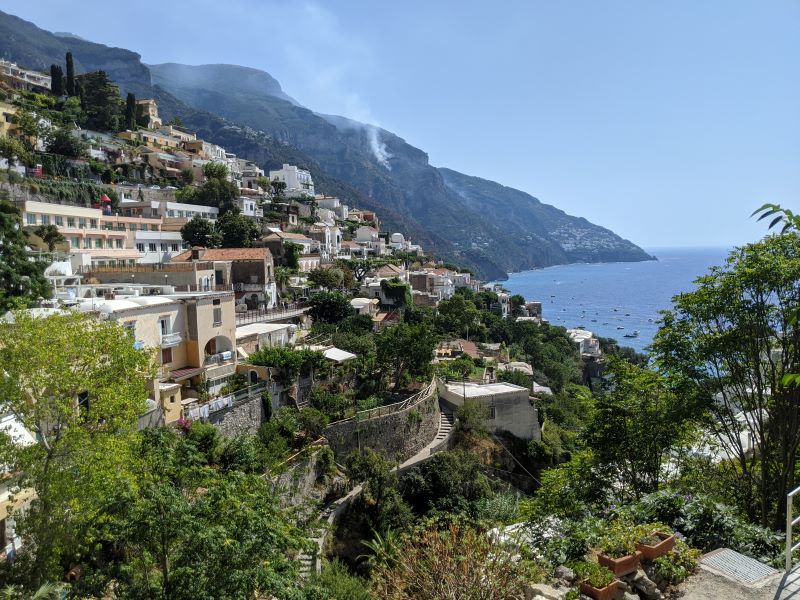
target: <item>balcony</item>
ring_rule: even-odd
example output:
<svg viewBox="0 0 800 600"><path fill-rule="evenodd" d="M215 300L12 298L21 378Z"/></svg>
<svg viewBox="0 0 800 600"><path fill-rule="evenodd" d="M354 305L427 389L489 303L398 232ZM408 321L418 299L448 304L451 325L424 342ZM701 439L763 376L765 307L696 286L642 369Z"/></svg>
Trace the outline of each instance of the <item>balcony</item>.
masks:
<svg viewBox="0 0 800 600"><path fill-rule="evenodd" d="M266 288L266 283L234 283L234 291L241 292L264 292Z"/></svg>
<svg viewBox="0 0 800 600"><path fill-rule="evenodd" d="M234 356L232 351L227 351L210 355L204 358L204 366L208 367L211 366L223 364L233 360Z"/></svg>
<svg viewBox="0 0 800 600"><path fill-rule="evenodd" d="M172 332L174 333L161 334L161 347L171 347L175 346L179 344L183 341L181 333L177 332Z"/></svg>

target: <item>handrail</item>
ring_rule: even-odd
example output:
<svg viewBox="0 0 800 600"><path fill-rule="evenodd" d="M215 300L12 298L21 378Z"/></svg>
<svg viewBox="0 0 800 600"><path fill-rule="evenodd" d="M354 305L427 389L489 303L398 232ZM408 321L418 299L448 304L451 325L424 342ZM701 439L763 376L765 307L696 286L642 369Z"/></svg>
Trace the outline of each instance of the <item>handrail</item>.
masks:
<svg viewBox="0 0 800 600"><path fill-rule="evenodd" d="M378 416L382 416L399 412L416 404L430 397L433 392L436 388L434 379L427 387L402 401L387 405L364 410L357 412L351 417L330 423L327 427L347 422L357 420L364 420Z"/></svg>
<svg viewBox="0 0 800 600"><path fill-rule="evenodd" d="M800 515L796 519L793 514L793 497L800 492L800 486L787 493L786 512L786 539L785 562L785 569L787 573L791 570L792 564L792 553L800 547L800 542L792 546L792 532L793 526L800 523Z"/></svg>

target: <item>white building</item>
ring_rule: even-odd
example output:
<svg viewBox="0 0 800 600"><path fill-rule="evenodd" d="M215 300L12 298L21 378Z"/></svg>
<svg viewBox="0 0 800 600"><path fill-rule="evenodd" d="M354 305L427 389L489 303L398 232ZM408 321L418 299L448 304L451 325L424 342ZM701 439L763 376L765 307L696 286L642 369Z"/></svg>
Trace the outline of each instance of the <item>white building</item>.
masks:
<svg viewBox="0 0 800 600"><path fill-rule="evenodd" d="M578 348L579 352L583 355L599 356L601 352L599 339L595 337L592 332L584 329L567 329L567 333L571 340Z"/></svg>
<svg viewBox="0 0 800 600"><path fill-rule="evenodd" d="M486 410L486 425L490 431L507 431L520 438L541 440L541 432L538 420L538 413L527 388L508 383L495 383L483 384L459 382L445 383L439 381L439 399L457 409L468 401L476 402Z"/></svg>
<svg viewBox="0 0 800 600"><path fill-rule="evenodd" d="M295 197L305 195L314 195L314 184L310 172L293 165L283 164L282 169L270 171L269 176L271 181L279 181L286 184L286 188L285 193L287 197Z"/></svg>
<svg viewBox="0 0 800 600"><path fill-rule="evenodd" d="M159 263L168 262L175 256L184 251L187 247L183 240L180 232L176 231L137 231L135 234L135 245L138 252L142 255L138 262L143 263Z"/></svg>
<svg viewBox="0 0 800 600"><path fill-rule="evenodd" d="M253 218L259 218L263 216L263 210L260 208L255 199L244 197L237 198L237 203L242 215Z"/></svg>

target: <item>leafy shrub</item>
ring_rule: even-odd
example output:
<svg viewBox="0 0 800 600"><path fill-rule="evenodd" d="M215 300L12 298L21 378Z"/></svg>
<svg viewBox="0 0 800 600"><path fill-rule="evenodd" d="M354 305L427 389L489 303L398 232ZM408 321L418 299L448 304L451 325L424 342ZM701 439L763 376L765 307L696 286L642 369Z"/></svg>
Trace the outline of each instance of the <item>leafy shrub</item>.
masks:
<svg viewBox="0 0 800 600"><path fill-rule="evenodd" d="M361 578L350 573L345 565L337 560L323 564L322 572L311 577L304 589L306 600L371 600L372 597L369 592L366 581Z"/></svg>
<svg viewBox="0 0 800 600"><path fill-rule="evenodd" d="M488 522L494 525L506 525L516 522L519 518L520 513L519 508L519 493L509 492L507 493L501 493L489 498L482 498L475 503L475 518L480 521Z"/></svg>
<svg viewBox="0 0 800 600"><path fill-rule="evenodd" d="M236 470L248 473L254 473L263 471L264 461L255 438L249 435L240 435L228 441L224 445L220 453L219 460L219 464L221 469L226 472Z"/></svg>
<svg viewBox="0 0 800 600"><path fill-rule="evenodd" d="M585 581L595 588L601 589L606 587L615 581L615 576L609 569L594 562L580 561L572 565L572 568L579 579Z"/></svg>
<svg viewBox="0 0 800 600"><path fill-rule="evenodd" d="M602 553L613 558L621 558L635 553L636 549L635 544L639 536L637 531L632 523L619 519L609 522L607 522L598 541L597 550Z"/></svg>
<svg viewBox="0 0 800 600"><path fill-rule="evenodd" d="M731 508L723 504L717 503L702 495L684 495L669 491L660 491L646 496L641 500L625 510L636 522L659 521L668 525L675 531L682 532L690 546L702 549L705 552L722 547L728 547L763 562L772 562L779 557L782 549L782 539L779 534L749 523L735 514Z"/></svg>
<svg viewBox="0 0 800 600"><path fill-rule="evenodd" d="M690 548L682 539L676 539L675 547L667 554L658 558L654 562L654 569L656 574L671 584L677 584L685 580L697 567L701 553L699 550Z"/></svg>

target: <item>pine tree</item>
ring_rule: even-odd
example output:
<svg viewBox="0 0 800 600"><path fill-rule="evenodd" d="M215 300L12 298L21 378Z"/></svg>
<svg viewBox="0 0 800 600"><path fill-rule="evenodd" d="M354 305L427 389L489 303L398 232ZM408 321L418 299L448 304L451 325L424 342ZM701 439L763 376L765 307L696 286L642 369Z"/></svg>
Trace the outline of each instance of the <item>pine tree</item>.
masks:
<svg viewBox="0 0 800 600"><path fill-rule="evenodd" d="M126 99L125 120L125 128L132 131L136 129L136 123L137 107L135 95L129 92Z"/></svg>
<svg viewBox="0 0 800 600"><path fill-rule="evenodd" d="M60 97L64 95L64 82L63 71L59 65L52 64L50 68L51 82L51 91L55 96Z"/></svg>
<svg viewBox="0 0 800 600"><path fill-rule="evenodd" d="M73 57L71 52L66 52L66 91L69 96L76 96L75 79Z"/></svg>
<svg viewBox="0 0 800 600"><path fill-rule="evenodd" d="M0 196L0 254L0 314L10 309L34 305L38 297L51 297L50 287L43 274L45 263L38 261L31 261L26 249L27 243L19 210L4 197Z"/></svg>

